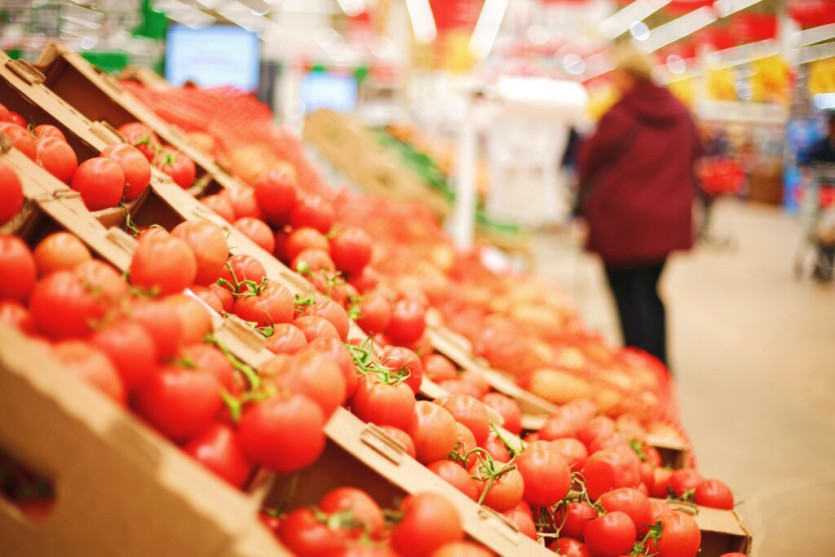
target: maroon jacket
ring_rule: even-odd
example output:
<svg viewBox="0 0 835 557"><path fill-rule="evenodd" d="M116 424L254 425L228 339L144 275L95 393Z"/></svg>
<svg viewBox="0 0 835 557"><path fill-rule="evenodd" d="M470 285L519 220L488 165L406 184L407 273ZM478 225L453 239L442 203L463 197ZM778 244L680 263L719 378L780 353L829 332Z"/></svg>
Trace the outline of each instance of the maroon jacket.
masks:
<svg viewBox="0 0 835 557"><path fill-rule="evenodd" d="M695 127L687 108L665 88L645 82L632 89L602 117L594 134L580 151L580 185L587 190L582 212L589 225L588 249L599 254L607 264L628 266L659 262L674 251L690 249L693 239L691 216L695 190L694 165L701 151Z"/></svg>

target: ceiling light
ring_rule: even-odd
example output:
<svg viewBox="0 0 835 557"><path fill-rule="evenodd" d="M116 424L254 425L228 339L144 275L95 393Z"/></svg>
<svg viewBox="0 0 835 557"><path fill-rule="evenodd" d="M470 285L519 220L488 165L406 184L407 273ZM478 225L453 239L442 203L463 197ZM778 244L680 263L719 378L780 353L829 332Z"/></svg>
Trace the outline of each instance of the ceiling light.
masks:
<svg viewBox="0 0 835 557"><path fill-rule="evenodd" d="M428 43L433 41L437 35L437 30L429 0L406 0L406 4L412 25L414 36L417 41L423 43Z"/></svg>
<svg viewBox="0 0 835 557"><path fill-rule="evenodd" d="M503 19L509 2L509 0L485 0L478 20L469 43L469 49L477 58L482 59L486 58L489 54L497 37Z"/></svg>
<svg viewBox="0 0 835 557"><path fill-rule="evenodd" d="M687 65L683 58L681 56L674 54L668 56L666 61L666 65L668 69L671 73L679 75L684 73L686 71Z"/></svg>
<svg viewBox="0 0 835 557"><path fill-rule="evenodd" d="M720 16L721 17L725 17L736 12L740 11L760 2L762 0L718 0L712 5Z"/></svg>
<svg viewBox="0 0 835 557"><path fill-rule="evenodd" d="M630 33L633 38L638 41L643 41L647 40L650 36L650 31L647 25L643 21L638 21L633 23L630 27Z"/></svg>
<svg viewBox="0 0 835 557"><path fill-rule="evenodd" d="M705 6L658 27L652 30L652 36L647 40L636 43L636 47L643 51L648 53L656 50L687 36L717 20L717 16L711 7Z"/></svg>
<svg viewBox="0 0 835 557"><path fill-rule="evenodd" d="M629 30L634 23L641 21L670 3L673 0L636 0L610 16L599 24L598 28L601 35L606 39L612 40Z"/></svg>

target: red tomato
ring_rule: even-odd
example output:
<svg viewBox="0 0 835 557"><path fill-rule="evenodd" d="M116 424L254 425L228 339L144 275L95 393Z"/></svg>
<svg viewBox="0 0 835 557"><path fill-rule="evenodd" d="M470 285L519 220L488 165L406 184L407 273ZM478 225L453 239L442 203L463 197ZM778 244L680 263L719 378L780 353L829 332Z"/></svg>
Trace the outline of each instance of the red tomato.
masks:
<svg viewBox="0 0 835 557"><path fill-rule="evenodd" d="M402 446L406 454L412 458L416 457L415 447L411 438L404 430L388 425L379 425L379 429Z"/></svg>
<svg viewBox="0 0 835 557"><path fill-rule="evenodd" d="M406 348L394 346L389 346L384 349L382 354L381 363L385 366L394 371L405 370L409 374L405 381L415 394L418 394L422 382L423 372L423 367L421 361L415 353Z"/></svg>
<svg viewBox="0 0 835 557"><path fill-rule="evenodd" d="M112 400L121 405L125 405L125 389L115 368L106 355L96 348L85 342L79 341L65 341L54 345L52 353L61 363L64 369L79 378L91 385Z"/></svg>
<svg viewBox="0 0 835 557"><path fill-rule="evenodd" d="M573 438L561 438L550 442L557 452L564 458L566 462L573 471L578 471L582 469L588 457L588 453L584 445L579 441Z"/></svg>
<svg viewBox="0 0 835 557"><path fill-rule="evenodd" d="M184 221L172 229L171 235L186 242L195 256L197 271L193 282L203 285L211 285L224 271L228 255L228 247L225 234L218 226L205 221Z"/></svg>
<svg viewBox="0 0 835 557"><path fill-rule="evenodd" d="M605 416L597 416L588 421L579 428L576 437L588 448L590 453L594 453L591 449L592 442L601 437L607 437L615 433L615 424L613 420Z"/></svg>
<svg viewBox="0 0 835 557"><path fill-rule="evenodd" d="M275 239L272 231L266 223L259 219L251 217L245 217L234 221L234 227L240 231L260 247L269 253L273 253L275 246Z"/></svg>
<svg viewBox="0 0 835 557"><path fill-rule="evenodd" d="M563 412L557 411L548 418L543 426L538 432L540 439L552 441L558 439L575 438L577 432L577 428L575 424L567 418Z"/></svg>
<svg viewBox="0 0 835 557"><path fill-rule="evenodd" d="M479 398L483 395L476 386L470 383L457 379L452 380L444 380L439 382L438 386L448 394L460 394L470 396L474 398Z"/></svg>
<svg viewBox="0 0 835 557"><path fill-rule="evenodd" d="M237 298L234 303L233 312L245 321L254 322L260 327L292 322L295 309L293 296L287 288L275 281L268 281L265 288L258 295L250 296L245 295Z"/></svg>
<svg viewBox="0 0 835 557"><path fill-rule="evenodd" d="M330 417L337 407L341 406L346 401L345 390L345 381L341 370L338 365L325 355L310 351L302 351L290 359L290 360L280 377L281 382L287 385L292 392L302 394L320 405L326 418Z"/></svg>
<svg viewBox="0 0 835 557"><path fill-rule="evenodd" d="M272 533L277 536L278 530L281 524L281 520L277 517L262 510L262 511L258 513L258 518L261 523Z"/></svg>
<svg viewBox="0 0 835 557"><path fill-rule="evenodd" d="M328 321L322 317L306 315L296 318L293 322L304 334L309 343L318 338L332 338L342 340L336 328Z"/></svg>
<svg viewBox="0 0 835 557"><path fill-rule="evenodd" d="M0 235L0 299L14 300L20 302L26 302L34 287L37 273L35 259L28 247L20 238L10 235Z"/></svg>
<svg viewBox="0 0 835 557"><path fill-rule="evenodd" d="M101 157L114 160L120 165L124 175L124 198L128 201L138 198L147 188L151 178L151 166L142 153L137 148L125 143L110 145L101 153Z"/></svg>
<svg viewBox="0 0 835 557"><path fill-rule="evenodd" d="M650 511L650 518L651 522L655 523L660 515L667 512L673 511L665 501L658 499L649 499Z"/></svg>
<svg viewBox="0 0 835 557"><path fill-rule="evenodd" d="M230 201L225 196L218 194L202 197L201 202L228 222L231 223L235 221L235 214L234 209Z"/></svg>
<svg viewBox="0 0 835 557"><path fill-rule="evenodd" d="M590 456L584 464L583 471L586 487L591 498L596 500L605 492L621 487L636 487L640 482L640 459L630 450L621 450L617 448L610 448L598 452Z"/></svg>
<svg viewBox="0 0 835 557"><path fill-rule="evenodd" d="M207 286L193 285L190 288L191 292L202 302L218 314L222 314L225 310L222 301L214 290Z"/></svg>
<svg viewBox="0 0 835 557"><path fill-rule="evenodd" d="M52 125L46 124L42 124L34 127L34 134L37 139L44 137L53 137L58 139L66 143L66 137L60 129Z"/></svg>
<svg viewBox="0 0 835 557"><path fill-rule="evenodd" d="M27 334L34 332L34 327L28 310L19 303L11 300L0 300L0 322L14 327Z"/></svg>
<svg viewBox="0 0 835 557"><path fill-rule="evenodd" d="M286 223L292 210L296 206L297 192L294 177L285 170L273 169L262 173L253 184L254 196L267 221L274 225L282 225Z"/></svg>
<svg viewBox="0 0 835 557"><path fill-rule="evenodd" d="M435 353L431 353L424 355L421 359L424 367L425 375L434 382L439 382L445 380L453 380L457 379L458 374L456 366L446 357L441 354ZM386 299L381 296L377 295L378 299Z"/></svg>
<svg viewBox="0 0 835 557"><path fill-rule="evenodd" d="M427 468L475 502L478 498L478 488L476 483L470 476L466 469L454 462L449 460L438 460L427 465Z"/></svg>
<svg viewBox="0 0 835 557"><path fill-rule="evenodd" d="M591 455L601 450L618 446L624 447L632 450L629 440L626 436L617 432L610 435L602 435L594 439L588 447L588 451Z"/></svg>
<svg viewBox="0 0 835 557"><path fill-rule="evenodd" d="M36 156L36 149L35 140L29 132L25 128L13 123L0 123L0 133L5 134L11 142L12 146L31 160L35 160Z"/></svg>
<svg viewBox="0 0 835 557"><path fill-rule="evenodd" d="M284 255L287 261L293 260L301 253L307 250L320 250L330 254L330 245L328 239L324 234L313 228L307 227L295 228L286 238L283 248Z"/></svg>
<svg viewBox="0 0 835 557"><path fill-rule="evenodd" d="M99 260L88 260L74 266L73 273L101 304L108 306L115 304L128 295L129 287L119 272L109 265Z"/></svg>
<svg viewBox="0 0 835 557"><path fill-rule="evenodd" d="M306 275L323 270L333 272L336 268L330 257L325 251L313 249L309 249L298 254L291 262L290 267L301 274Z"/></svg>
<svg viewBox="0 0 835 557"><path fill-rule="evenodd" d="M473 434L476 444L480 445L485 442L490 432L490 424L486 409L483 403L474 398L467 395L453 394L439 401L439 404L452 414L455 420L467 427Z"/></svg>
<svg viewBox="0 0 835 557"><path fill-rule="evenodd" d="M104 308L84 286L81 281L69 271L58 271L41 280L35 287L32 293L29 306L33 322L37 329L51 338L60 339L81 338L89 333L91 323L101 318Z"/></svg>
<svg viewBox="0 0 835 557"><path fill-rule="evenodd" d="M144 327L134 322L126 321L119 321L96 331L90 338L91 343L109 357L119 375L124 386L129 391L141 386L151 374L156 366L157 354L153 339Z"/></svg>
<svg viewBox="0 0 835 557"><path fill-rule="evenodd" d="M504 512L517 506L522 499L524 490L524 480L518 470L514 469L505 473L493 483L483 500L483 504L499 512ZM470 476L476 476L480 498L491 481L485 477L484 465L478 463L469 469ZM494 463L497 468L502 467L503 463L498 462Z"/></svg>
<svg viewBox="0 0 835 557"><path fill-rule="evenodd" d="M352 227L339 229L330 239L331 255L337 267L346 274L354 274L359 272L371 261L373 246L372 239L364 230Z"/></svg>
<svg viewBox="0 0 835 557"><path fill-rule="evenodd" d="M598 517L598 512L587 503L577 501L575 502L569 502L564 509L559 509L555 517L556 524L564 524L559 534L582 541L584 539L583 534L586 527L590 522Z"/></svg>
<svg viewBox="0 0 835 557"><path fill-rule="evenodd" d="M289 473L310 465L317 459L324 449L326 440L324 433L325 417L319 405L301 394L293 394L273 397L250 405L246 408L238 425L239 439L245 454L254 463L280 473Z"/></svg>
<svg viewBox="0 0 835 557"><path fill-rule="evenodd" d="M224 190L224 194L233 208L234 215L234 219L227 219L231 222L246 217L258 218L263 220L264 217L257 203L253 189L248 187L231 189Z"/></svg>
<svg viewBox="0 0 835 557"><path fill-rule="evenodd" d="M266 340L266 347L275 354L294 354L308 345L307 340L301 330L291 323L280 323L273 326L273 334Z"/></svg>
<svg viewBox="0 0 835 557"><path fill-rule="evenodd" d="M560 557L592 557L592 555L584 544L574 539L568 538L562 538L555 541L548 546L551 551L555 551Z"/></svg>
<svg viewBox="0 0 835 557"><path fill-rule="evenodd" d="M223 285L231 290L235 290L233 285L237 283L240 285L237 289L238 294L248 289L244 281L250 281L256 285L260 285L266 276L266 272L262 264L256 259L248 255L240 254L230 257L227 261L220 274L220 278L224 279L228 284Z"/></svg>
<svg viewBox="0 0 835 557"><path fill-rule="evenodd" d="M183 448L184 452L199 462L205 467L233 486L242 489L252 472L253 467L244 454L237 439L235 431L228 425L220 423L214 423L207 429L189 441Z"/></svg>
<svg viewBox="0 0 835 557"><path fill-rule="evenodd" d="M308 227L313 228L324 234L328 233L333 225L334 213L332 205L322 197L317 195L305 195L298 199L290 213L289 222L293 228L297 228Z"/></svg>
<svg viewBox="0 0 835 557"><path fill-rule="evenodd" d="M734 508L734 497L732 492L726 484L718 480L702 480L696 487L694 496L696 504L714 508L730 510Z"/></svg>
<svg viewBox="0 0 835 557"><path fill-rule="evenodd" d="M300 315L305 316L311 315L321 317L331 323L337 331L341 340L347 340L350 324L350 320L345 310L335 302L329 299L321 299L309 307Z"/></svg>
<svg viewBox="0 0 835 557"><path fill-rule="evenodd" d="M214 375L222 387L233 394L237 394L238 389L238 385L235 374L231 364L225 355L217 348L209 344L198 343L185 346L182 350L180 355L185 359L196 365L198 369L204 370Z"/></svg>
<svg viewBox="0 0 835 557"><path fill-rule="evenodd" d="M604 494L600 497L600 503L607 512L618 511L626 513L632 520L638 530L643 526L650 525L652 520L648 497L636 489L632 488L619 488Z"/></svg>
<svg viewBox="0 0 835 557"><path fill-rule="evenodd" d="M208 288L216 295L222 306L222 310L227 313L231 313L234 306L235 298L230 290L216 283L211 283Z"/></svg>
<svg viewBox="0 0 835 557"><path fill-rule="evenodd" d="M457 442L457 431L454 418L449 412L439 405L428 401L417 401L413 415L405 430L414 442L416 450L417 460L423 463L427 463L447 458Z"/></svg>
<svg viewBox="0 0 835 557"><path fill-rule="evenodd" d="M651 554L655 554L659 557L694 557L698 554L701 543L701 533L697 524L693 518L683 512L673 511L668 513L664 513L657 518L661 525L661 535L659 540L650 539L647 546Z"/></svg>
<svg viewBox="0 0 835 557"><path fill-rule="evenodd" d="M358 536L365 530L373 538L378 537L382 532L385 525L385 518L379 506L368 494L359 489L351 487L340 487L325 494L318 502L318 508L323 512L330 514L349 511L354 519L361 525L353 535Z"/></svg>
<svg viewBox="0 0 835 557"><path fill-rule="evenodd" d="M350 402L352 412L365 422L373 423L380 426L387 425L398 428L406 432L415 410L415 395L405 383L390 384L382 383L374 377L359 378L356 391Z"/></svg>
<svg viewBox="0 0 835 557"><path fill-rule="evenodd" d="M133 285L157 291L162 294L170 294L182 291L194 282L197 271L197 263L195 255L188 243L178 237L170 235L166 237L158 236L140 238L138 246L133 255L130 267L130 280Z"/></svg>
<svg viewBox="0 0 835 557"><path fill-rule="evenodd" d="M130 315L152 335L158 358L162 360L174 357L178 352L182 344L183 332L183 326L178 315L172 311L170 306L160 301L154 301L143 299L137 299L132 301L130 309Z"/></svg>
<svg viewBox="0 0 835 557"><path fill-rule="evenodd" d="M220 384L214 374L201 369L194 369L165 364L155 369L136 394L135 400L138 413L164 435L176 441L184 441L205 430L210 426L224 405L220 396Z"/></svg>
<svg viewBox="0 0 835 557"><path fill-rule="evenodd" d="M0 226L11 220L19 211L23 204L24 198L22 184L15 171L7 164L0 161Z"/></svg>
<svg viewBox="0 0 835 557"><path fill-rule="evenodd" d="M83 162L79 165L72 178L71 185L72 189L79 192L87 208L92 211L96 211L116 206L122 198L125 184L125 176L120 163L106 157L94 157Z"/></svg>
<svg viewBox="0 0 835 557"><path fill-rule="evenodd" d="M478 393L474 398L482 399L491 389L490 385L487 381L484 376L477 372L470 370L464 370L459 375L459 380L475 387Z"/></svg>
<svg viewBox="0 0 835 557"><path fill-rule="evenodd" d="M687 492L695 490L696 486L704 479L697 470L690 468L686 468L673 471L670 477L669 485L676 497L682 498Z"/></svg>
<svg viewBox="0 0 835 557"><path fill-rule="evenodd" d="M10 118L10 122L19 126L23 128L27 128L28 124L22 115L14 111L9 111Z"/></svg>
<svg viewBox="0 0 835 557"><path fill-rule="evenodd" d="M302 350L319 353L327 357L338 366L342 373L345 381L346 391L346 399L352 397L357 388L358 378L358 374L354 366L353 360L350 353L343 343L336 339L330 338L316 338ZM303 333L301 338L304 339Z"/></svg>
<svg viewBox="0 0 835 557"><path fill-rule="evenodd" d="M380 284L381 275L368 264L361 272L349 277L349 282L356 287L359 292L366 293L376 289ZM396 299L396 295L395 295L388 299L393 303Z"/></svg>
<svg viewBox="0 0 835 557"><path fill-rule="evenodd" d="M352 540L347 543L339 550L334 553L332 557L401 557L385 542L375 543L360 539L362 540Z"/></svg>
<svg viewBox="0 0 835 557"><path fill-rule="evenodd" d="M493 409L502 416L504 429L516 435L521 434L521 410L516 401L507 396L497 392L485 394L481 401L488 407Z"/></svg>
<svg viewBox="0 0 835 557"><path fill-rule="evenodd" d="M391 320L392 305L386 298L378 294L372 293L364 295L357 306L358 312L357 324L369 335L374 335L383 332L388 327Z"/></svg>
<svg viewBox="0 0 835 557"><path fill-rule="evenodd" d="M654 480L650 491L650 495L655 498L666 499L669 494L670 478L673 472L670 468L654 468Z"/></svg>
<svg viewBox="0 0 835 557"><path fill-rule="evenodd" d="M475 454L470 454L477 446L475 438L469 428L468 428L459 422L456 422L457 437L455 451L462 458L470 455L464 465L467 469L471 467L475 464L477 458Z"/></svg>
<svg viewBox="0 0 835 557"><path fill-rule="evenodd" d="M405 557L421 557L430 554L437 549L448 543L463 540L464 536L460 517L454 506L441 496L436 494L427 492L411 495L405 498L401 504L403 518L394 528L392 534L392 546L399 553Z"/></svg>
<svg viewBox="0 0 835 557"><path fill-rule="evenodd" d="M494 553L482 546L472 542L466 541L461 542L455 542L446 544L434 551L429 557L494 557Z"/></svg>
<svg viewBox="0 0 835 557"><path fill-rule="evenodd" d="M637 534L635 525L628 515L619 511L614 511L600 516L591 521L586 527L584 531L585 545L595 557L616 557L629 553L633 547Z"/></svg>
<svg viewBox="0 0 835 557"><path fill-rule="evenodd" d="M172 180L183 189L191 187L194 182L196 175L196 167L193 161L187 156L168 147L163 147L161 152L158 157L153 163L163 172L171 176Z"/></svg>
<svg viewBox="0 0 835 557"><path fill-rule="evenodd" d="M504 517L512 524L524 535L535 541L537 540L537 533L535 524L530 514L521 509L518 506L503 513Z"/></svg>
<svg viewBox="0 0 835 557"><path fill-rule="evenodd" d="M285 517L278 529L277 535L282 544L295 555L314 557L330 557L336 555L348 539L348 532L339 528L330 528L326 520L320 520L314 510L310 508L301 508L292 512Z"/></svg>
<svg viewBox="0 0 835 557"><path fill-rule="evenodd" d="M418 340L423 334L425 330L425 307L414 301L404 299L395 303L393 307L391 320L385 332L395 344L409 345Z"/></svg>
<svg viewBox="0 0 835 557"><path fill-rule="evenodd" d="M528 445L522 453L516 458L516 465L525 482L524 500L533 506L550 507L565 497L571 487L571 473L567 463L548 441L537 441Z"/></svg>
<svg viewBox="0 0 835 557"><path fill-rule="evenodd" d="M210 314L202 304L193 297L184 294L168 296L164 301L168 305L173 308L175 313L180 320L181 324L181 342L185 345L200 343L212 329L212 322Z"/></svg>
<svg viewBox="0 0 835 557"><path fill-rule="evenodd" d="M488 437L483 446L484 449L495 459L502 462L506 462L510 460L510 455L505 444L492 432Z"/></svg>
<svg viewBox="0 0 835 557"><path fill-rule="evenodd" d="M43 277L60 270L73 270L82 263L92 259L91 253L82 241L75 235L65 232L56 232L45 238L37 245L34 251L34 256L39 276Z"/></svg>
<svg viewBox="0 0 835 557"><path fill-rule="evenodd" d="M154 162L158 152L161 148L161 142L154 132L147 126L138 122L130 122L119 127L117 131L125 138L126 142L138 148L143 154L149 162Z"/></svg>
<svg viewBox="0 0 835 557"><path fill-rule="evenodd" d="M47 137L36 140L36 144L35 161L51 174L66 184L69 184L78 165L78 161L75 153L71 147L65 142L55 138Z"/></svg>

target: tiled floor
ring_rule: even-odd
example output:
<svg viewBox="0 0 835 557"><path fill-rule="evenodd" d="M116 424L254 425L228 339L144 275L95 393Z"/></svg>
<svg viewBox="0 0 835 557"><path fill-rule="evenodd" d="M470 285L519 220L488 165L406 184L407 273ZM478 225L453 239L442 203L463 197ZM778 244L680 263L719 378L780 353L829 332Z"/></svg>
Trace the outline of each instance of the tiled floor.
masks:
<svg viewBox="0 0 835 557"><path fill-rule="evenodd" d="M677 377L684 422L692 438L702 473L728 481L743 502L738 508L754 536L756 557L835 555L835 285L823 286L793 278L792 263L801 238L801 223L775 209L729 201L719 205L714 219L716 235L732 239L732 247L702 247L688 255L675 257L665 274L662 287L667 301L672 359ZM588 323L616 339L616 322L597 261L578 252L576 245L562 237L539 236L535 254L539 271L560 281L575 299Z"/></svg>

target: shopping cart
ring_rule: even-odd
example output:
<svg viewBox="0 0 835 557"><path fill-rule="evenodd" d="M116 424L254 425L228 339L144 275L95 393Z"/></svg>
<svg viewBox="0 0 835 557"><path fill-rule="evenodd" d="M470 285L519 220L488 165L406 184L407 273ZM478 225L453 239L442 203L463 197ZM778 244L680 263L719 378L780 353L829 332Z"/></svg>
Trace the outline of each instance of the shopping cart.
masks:
<svg viewBox="0 0 835 557"><path fill-rule="evenodd" d="M803 226L803 235L795 257L794 270L797 279L812 277L822 280L831 281L833 276L833 258L835 254L835 163L818 163L811 166L811 175L802 194L800 209Z"/></svg>
<svg viewBox="0 0 835 557"><path fill-rule="evenodd" d="M737 195L743 188L745 184L745 174L738 161L723 157L712 157L704 160L700 166L698 173L699 182L698 195L701 205L701 218L699 222L699 239L702 244L717 248L730 248L735 246L731 238L715 235L711 227L713 219L715 203L720 197Z"/></svg>

